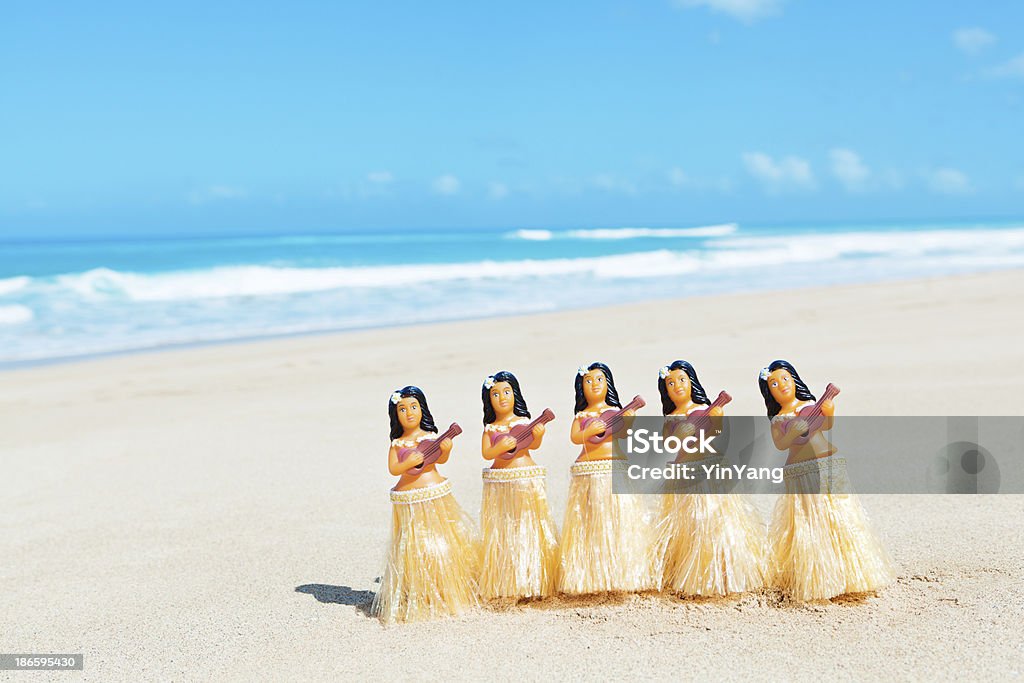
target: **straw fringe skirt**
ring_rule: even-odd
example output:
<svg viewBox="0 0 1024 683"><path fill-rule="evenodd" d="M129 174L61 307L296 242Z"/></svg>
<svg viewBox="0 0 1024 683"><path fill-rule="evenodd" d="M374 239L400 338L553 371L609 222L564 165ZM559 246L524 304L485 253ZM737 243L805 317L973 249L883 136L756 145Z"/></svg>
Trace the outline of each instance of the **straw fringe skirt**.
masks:
<svg viewBox="0 0 1024 683"><path fill-rule="evenodd" d="M634 494L613 494L612 489L613 467L625 467L621 461L604 460L577 462L570 469L571 479L561 543L561 569L558 585L559 592L574 595L611 592L631 592L657 589L657 582L654 576L650 552L651 535L641 496Z"/></svg>
<svg viewBox="0 0 1024 683"><path fill-rule="evenodd" d="M666 493L662 499L661 517L656 528L655 559L662 590L689 596L717 596L758 590L764 585L766 557L766 533L765 526L756 510L742 494L724 493L718 481L703 479L684 484L680 493ZM709 458L692 464L697 466L714 464L722 458Z"/></svg>
<svg viewBox="0 0 1024 683"><path fill-rule="evenodd" d="M870 525L866 514L857 497L851 493L844 458L833 456L787 465L784 469L786 491L776 503L770 530L771 585L799 601L824 600L840 595L875 591L894 581L892 560Z"/></svg>
<svg viewBox="0 0 1024 683"><path fill-rule="evenodd" d="M559 564L557 531L549 510L546 493L546 467L535 465L526 467L483 470L483 493L481 515L483 538L483 562L479 581L481 597L486 600L539 598L551 595L555 590Z"/></svg>
<svg viewBox="0 0 1024 683"><path fill-rule="evenodd" d="M374 598L370 611L385 623L417 621L458 614L478 604L477 576L480 564L480 548L473 536L473 524L452 495L450 482L445 482L422 488L390 492L393 508L391 541L379 591Z"/></svg>

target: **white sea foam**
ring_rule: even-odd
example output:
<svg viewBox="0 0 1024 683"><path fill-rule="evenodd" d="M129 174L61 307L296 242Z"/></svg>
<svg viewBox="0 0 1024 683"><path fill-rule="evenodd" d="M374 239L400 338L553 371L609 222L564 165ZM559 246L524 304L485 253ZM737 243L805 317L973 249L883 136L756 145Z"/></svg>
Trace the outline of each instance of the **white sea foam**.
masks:
<svg viewBox="0 0 1024 683"><path fill-rule="evenodd" d="M795 235L720 239L704 245L712 248L677 251L667 249L592 257L377 266L305 268L256 265L216 267L212 269L149 274L122 272L103 268L56 277L57 287L88 300L117 299L148 302L271 296L363 288L390 288L457 281L470 282L555 278L570 276L603 279L639 279L773 267L783 264L822 264L843 259L870 257L899 257L903 266L931 254L950 259L971 258L980 263L998 257L1019 258L1024 247L1024 228L1007 230L939 231L904 233L867 232L824 235Z"/></svg>
<svg viewBox="0 0 1024 683"><path fill-rule="evenodd" d="M27 276L18 276L16 277L6 278L0 279L0 296L13 293L23 289L31 282L31 278Z"/></svg>
<svg viewBox="0 0 1024 683"><path fill-rule="evenodd" d="M603 257L507 261L481 261L464 263L401 265L354 267L303 268L262 266L237 266L154 274L122 272L104 268L58 276L56 282L58 286L88 300L119 298L142 302L283 295L354 288L391 288L459 280L464 281L496 280L569 275L590 275L601 278L651 277L653 273L683 272L693 267L692 258L664 250Z"/></svg>
<svg viewBox="0 0 1024 683"><path fill-rule="evenodd" d="M616 240L643 238L717 237L725 236L735 233L738 226L734 223L688 228L635 228L593 229L573 230L566 232L569 237L579 239Z"/></svg>
<svg viewBox="0 0 1024 683"><path fill-rule="evenodd" d="M506 234L507 238L534 241L548 241L554 239L619 240L643 238L676 238L721 237L735 233L738 227L735 223L686 228L652 228L634 227L583 229L556 231L541 229L522 229Z"/></svg>
<svg viewBox="0 0 1024 683"><path fill-rule="evenodd" d="M1011 250L1024 248L1024 226L1005 229L941 230L887 232L863 231L827 234L734 237L709 241L704 245L709 248L736 251L758 251L772 249L798 258L807 257L826 259L858 255L911 256L940 251L986 253L996 254Z"/></svg>
<svg viewBox="0 0 1024 683"><path fill-rule="evenodd" d="M32 309L26 306L20 305L5 305L0 307L0 325L17 325L29 322L34 318L34 313Z"/></svg>
<svg viewBox="0 0 1024 683"><path fill-rule="evenodd" d="M519 239L534 241L547 241L552 239L553 235L552 231L540 229L520 229L509 235L511 237Z"/></svg>

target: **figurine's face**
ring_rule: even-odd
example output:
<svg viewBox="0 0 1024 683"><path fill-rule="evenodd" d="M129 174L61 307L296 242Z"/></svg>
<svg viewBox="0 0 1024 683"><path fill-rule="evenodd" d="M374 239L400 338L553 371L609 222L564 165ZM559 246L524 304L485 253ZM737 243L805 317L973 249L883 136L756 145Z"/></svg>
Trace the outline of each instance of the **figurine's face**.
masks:
<svg viewBox="0 0 1024 683"><path fill-rule="evenodd" d="M514 392L509 382L497 382L490 390L490 403L498 418L504 418L513 412L514 404Z"/></svg>
<svg viewBox="0 0 1024 683"><path fill-rule="evenodd" d="M595 369L587 372L582 378L583 392L586 399L591 404L600 402L605 400L607 393L607 380L603 372L599 369Z"/></svg>
<svg viewBox="0 0 1024 683"><path fill-rule="evenodd" d="M406 430L419 428L422 417L422 411L418 400L414 397L404 397L396 405L396 410L399 422Z"/></svg>
<svg viewBox="0 0 1024 683"><path fill-rule="evenodd" d="M781 368L770 373L767 379L768 387L773 398L779 403L783 405L790 403L795 395L795 385L792 376L788 370Z"/></svg>
<svg viewBox="0 0 1024 683"><path fill-rule="evenodd" d="M669 396L675 404L680 405L690 400L691 392L691 383L689 377L683 369L671 370L664 379L667 392Z"/></svg>

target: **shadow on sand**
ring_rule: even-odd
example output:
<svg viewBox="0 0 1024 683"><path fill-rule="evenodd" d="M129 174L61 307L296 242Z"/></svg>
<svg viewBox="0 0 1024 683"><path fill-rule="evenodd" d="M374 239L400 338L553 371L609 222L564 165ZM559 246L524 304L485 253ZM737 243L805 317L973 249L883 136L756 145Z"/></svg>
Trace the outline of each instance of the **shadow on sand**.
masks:
<svg viewBox="0 0 1024 683"><path fill-rule="evenodd" d="M323 584L306 584L295 587L295 592L312 595L318 601L322 603L341 604L355 607L357 611L366 616L370 616L370 608L374 596L374 592L363 590L356 590L348 586L339 586Z"/></svg>

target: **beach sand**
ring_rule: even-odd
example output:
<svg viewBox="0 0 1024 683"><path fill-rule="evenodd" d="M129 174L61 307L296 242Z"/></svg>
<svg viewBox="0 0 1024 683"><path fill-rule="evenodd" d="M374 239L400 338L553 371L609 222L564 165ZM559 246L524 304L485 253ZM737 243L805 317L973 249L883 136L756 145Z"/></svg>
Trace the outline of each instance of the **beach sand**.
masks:
<svg viewBox="0 0 1024 683"><path fill-rule="evenodd" d="M1024 316L1020 316L1024 271L940 279L728 296L175 350L16 370L0 374L0 455L4 480L0 513L0 652L85 653L84 673L52 675L54 680L291 680L358 678L518 678L593 677L857 679L1009 678L1024 668L1024 496L863 496L864 504L895 558L899 580L875 599L788 607L768 593L726 601L684 601L648 596L543 605L385 629L365 613L382 566L390 520L386 401L392 390L411 382L424 388L439 425L458 420L466 430L442 472L452 480L457 499L476 519L480 502L480 384L487 374L503 368L517 373L533 411L551 407L557 415L537 459L549 467L549 497L560 523L574 450L567 441L575 367L598 359L610 364L622 395L644 394L655 411L657 368L679 357L693 361L710 393L725 388L735 397L729 414L764 414L755 375L772 358L789 358L817 392L830 380L844 389L836 408L843 414L1024 414ZM0 671L1 679L26 680L33 675ZM758 505L767 515L772 499L759 496Z"/></svg>

